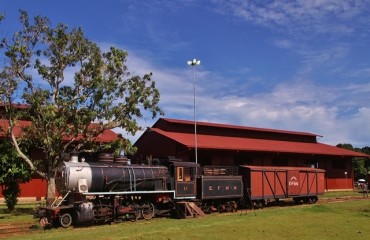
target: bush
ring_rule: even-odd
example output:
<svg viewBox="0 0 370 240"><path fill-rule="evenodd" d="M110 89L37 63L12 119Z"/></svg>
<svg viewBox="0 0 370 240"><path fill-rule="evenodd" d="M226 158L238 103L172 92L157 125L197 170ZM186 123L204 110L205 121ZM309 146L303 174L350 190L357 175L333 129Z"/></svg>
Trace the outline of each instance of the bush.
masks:
<svg viewBox="0 0 370 240"><path fill-rule="evenodd" d="M3 193L5 200L6 205L9 211L13 211L18 201L18 197L20 194L21 190L20 190L18 182L14 181L13 181L9 183L3 188Z"/></svg>

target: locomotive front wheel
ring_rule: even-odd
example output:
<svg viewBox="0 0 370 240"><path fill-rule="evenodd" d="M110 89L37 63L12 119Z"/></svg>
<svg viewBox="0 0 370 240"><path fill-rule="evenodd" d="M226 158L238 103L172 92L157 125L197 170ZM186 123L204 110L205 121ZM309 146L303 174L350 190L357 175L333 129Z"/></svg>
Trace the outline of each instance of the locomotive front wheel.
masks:
<svg viewBox="0 0 370 240"><path fill-rule="evenodd" d="M154 217L155 213L155 208L153 204L149 202L149 203L144 204L142 210L142 217L147 220L148 220Z"/></svg>
<svg viewBox="0 0 370 240"><path fill-rule="evenodd" d="M69 213L65 213L61 215L60 216L60 223L62 227L67 228L70 226L71 226L72 222L72 217Z"/></svg>
<svg viewBox="0 0 370 240"><path fill-rule="evenodd" d="M48 219L45 217L41 218L40 218L39 222L40 226L44 228L49 225Z"/></svg>

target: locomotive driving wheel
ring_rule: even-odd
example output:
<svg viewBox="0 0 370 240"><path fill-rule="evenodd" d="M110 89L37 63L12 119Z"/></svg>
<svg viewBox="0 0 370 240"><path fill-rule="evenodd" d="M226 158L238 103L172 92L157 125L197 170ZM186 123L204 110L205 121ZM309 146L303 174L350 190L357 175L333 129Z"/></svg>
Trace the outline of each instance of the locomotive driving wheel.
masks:
<svg viewBox="0 0 370 240"><path fill-rule="evenodd" d="M127 219L132 222L134 222L138 220L140 216L140 213L129 213L131 214L127 214Z"/></svg>
<svg viewBox="0 0 370 240"><path fill-rule="evenodd" d="M145 203L142 207L141 214L144 219L148 220L154 217L155 213L155 208L153 204L149 202L147 203Z"/></svg>
<svg viewBox="0 0 370 240"><path fill-rule="evenodd" d="M130 205L130 206L133 210L134 211L126 215L126 218L132 222L133 222L137 221L140 217L141 216L142 208L140 211L140 208L138 204L132 204L134 205Z"/></svg>
<svg viewBox="0 0 370 240"><path fill-rule="evenodd" d="M61 226L65 228L69 228L67 227L71 226L72 222L72 218L71 214L67 213L65 213L59 216L61 217L59 218Z"/></svg>

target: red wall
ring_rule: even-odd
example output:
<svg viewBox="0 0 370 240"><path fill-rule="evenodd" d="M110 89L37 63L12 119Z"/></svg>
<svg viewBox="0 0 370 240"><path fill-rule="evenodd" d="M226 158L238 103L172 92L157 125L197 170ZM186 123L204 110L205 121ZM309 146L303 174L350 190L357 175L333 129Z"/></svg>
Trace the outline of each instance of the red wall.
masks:
<svg viewBox="0 0 370 240"><path fill-rule="evenodd" d="M20 198L21 197L30 197L43 198L46 196L46 192L47 186L46 180L42 179L33 179L29 182L20 184L21 194ZM5 197L2 195L2 191L0 187L0 197Z"/></svg>
<svg viewBox="0 0 370 240"><path fill-rule="evenodd" d="M353 189L353 168L351 158L341 158L339 157L335 159L333 158L324 160L326 161L319 162L319 168L325 169L326 171L326 179L327 189L332 190L338 190ZM342 161L346 164L344 164L344 168L335 168L334 165L334 161Z"/></svg>

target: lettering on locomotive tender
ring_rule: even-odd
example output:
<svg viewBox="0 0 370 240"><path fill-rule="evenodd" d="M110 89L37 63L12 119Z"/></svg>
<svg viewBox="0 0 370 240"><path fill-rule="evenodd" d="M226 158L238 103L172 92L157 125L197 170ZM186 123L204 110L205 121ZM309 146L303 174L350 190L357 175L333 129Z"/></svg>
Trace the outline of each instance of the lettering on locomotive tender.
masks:
<svg viewBox="0 0 370 240"><path fill-rule="evenodd" d="M233 190L235 191L238 190L238 186L231 186L227 185L229 186L224 186L224 190L228 191ZM218 186L220 185L216 186L215 185L215 189L219 190L218 191L222 190L222 186ZM214 190L214 186L209 186L208 189L209 191L213 191Z"/></svg>
<svg viewBox="0 0 370 240"><path fill-rule="evenodd" d="M293 176L292 176L289 181L289 186L298 186L299 184L297 177Z"/></svg>

